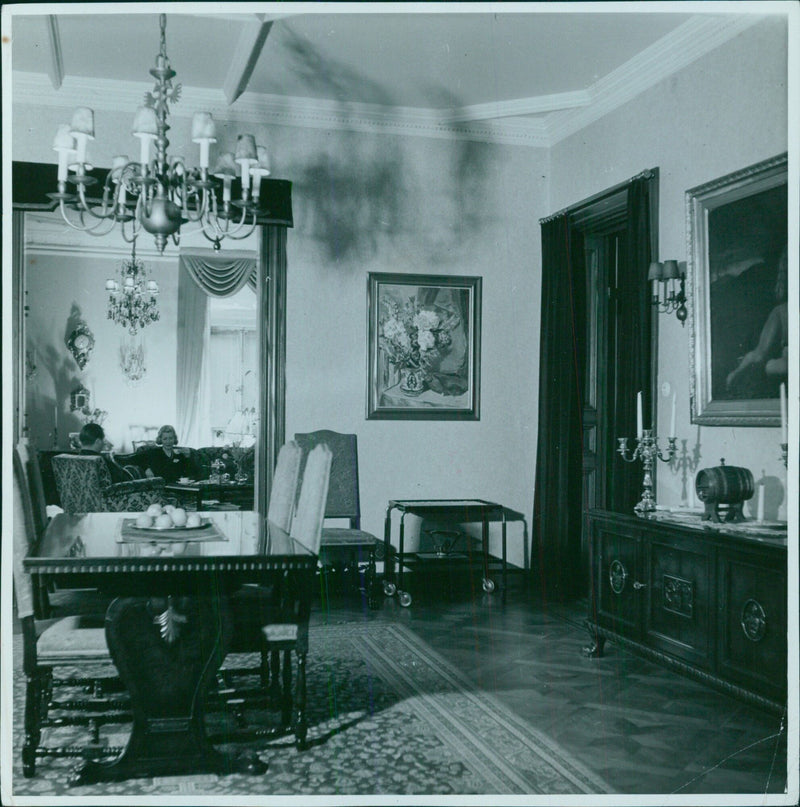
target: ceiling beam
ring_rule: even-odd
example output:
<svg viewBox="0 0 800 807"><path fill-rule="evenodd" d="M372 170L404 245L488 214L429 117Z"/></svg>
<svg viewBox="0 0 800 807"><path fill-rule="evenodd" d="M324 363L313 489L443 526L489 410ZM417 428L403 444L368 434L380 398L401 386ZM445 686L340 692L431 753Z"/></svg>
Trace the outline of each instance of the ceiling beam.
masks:
<svg viewBox="0 0 800 807"><path fill-rule="evenodd" d="M578 108L588 106L592 100L590 91L584 90L576 91L494 102L463 107L446 112L442 111L442 119L448 123L467 122L497 119L528 115L540 115L560 110Z"/></svg>
<svg viewBox="0 0 800 807"><path fill-rule="evenodd" d="M47 15L44 17L49 43L49 50L48 75L52 84L54 89L58 90L61 86L64 78L63 63L59 29L57 19L54 15Z"/></svg>
<svg viewBox="0 0 800 807"><path fill-rule="evenodd" d="M259 19L253 22L246 23L238 40L223 86L223 91L229 105L233 104L245 90L255 67L273 23L272 19L267 20L265 15L258 15Z"/></svg>

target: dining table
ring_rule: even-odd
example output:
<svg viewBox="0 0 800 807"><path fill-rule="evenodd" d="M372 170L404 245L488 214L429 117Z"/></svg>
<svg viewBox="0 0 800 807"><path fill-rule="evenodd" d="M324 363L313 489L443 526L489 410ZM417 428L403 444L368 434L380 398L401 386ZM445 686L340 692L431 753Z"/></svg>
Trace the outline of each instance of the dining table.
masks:
<svg viewBox="0 0 800 807"><path fill-rule="evenodd" d="M231 600L242 587L276 586L286 600L280 609L296 623L298 668L291 725L299 746L306 741L306 715L305 657L308 651L308 622L317 556L285 532L254 511L199 512L200 524L159 530L136 525L141 513L58 514L50 521L37 547L24 559L25 570L33 576L35 585L96 589L112 598L105 616L105 632L111 658L130 695L133 721L129 740L121 755L110 761L85 760L70 779L76 785L138 777L204 773L264 773L267 765L252 752L218 750L210 743L204 728L205 699L231 644L234 625Z"/></svg>

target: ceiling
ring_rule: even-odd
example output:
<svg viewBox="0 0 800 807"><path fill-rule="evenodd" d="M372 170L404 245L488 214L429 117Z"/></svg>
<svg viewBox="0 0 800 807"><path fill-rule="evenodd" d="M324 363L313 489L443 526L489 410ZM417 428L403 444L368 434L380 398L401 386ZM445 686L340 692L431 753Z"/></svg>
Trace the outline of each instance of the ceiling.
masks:
<svg viewBox="0 0 800 807"><path fill-rule="evenodd" d="M608 109L716 47L759 19L755 14L680 13L681 3L656 5L665 12L648 11L646 3L634 4L634 12L618 13L619 5L592 5L593 14L571 10L567 4L523 10L525 4L511 4L512 9L465 4L412 5L407 13L397 4L352 4L342 13L331 13L329 4L260 4L253 13L229 13L232 4L198 4L196 8L223 9L223 13L182 13L192 5L162 6L167 13L166 48L190 109L172 114L188 114L198 108L210 108L217 115L313 126L321 114L326 126L418 128L418 134L466 136L546 146ZM14 99L69 106L90 103L89 90L104 100L111 81L118 85L116 108L136 103L153 82L148 73L159 47L159 15L132 12L134 5L120 6L125 13L109 14L87 13L88 3L80 14L30 14L37 6L19 5L13 13L11 29Z"/></svg>

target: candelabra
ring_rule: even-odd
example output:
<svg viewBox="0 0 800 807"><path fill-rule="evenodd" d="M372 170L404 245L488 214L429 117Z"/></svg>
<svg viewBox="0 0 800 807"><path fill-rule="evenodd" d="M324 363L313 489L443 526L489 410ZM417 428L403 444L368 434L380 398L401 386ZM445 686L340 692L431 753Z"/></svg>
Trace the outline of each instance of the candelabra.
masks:
<svg viewBox="0 0 800 807"><path fill-rule="evenodd" d="M683 487L683 496L687 503L687 507L690 500L693 501L694 494L689 495L690 489L694 487L694 478L692 476L699 466L701 455L699 441L695 444L690 455L688 449L688 440L683 439L680 453L673 457L671 464L672 470L681 474L681 479Z"/></svg>
<svg viewBox="0 0 800 807"><path fill-rule="evenodd" d="M634 507L634 512L639 516L645 518L651 518L656 508L655 498L653 494L653 483L652 470L656 458L668 463L676 454L676 437L669 437L666 457L658 446L658 438L654 435L652 430L645 429L637 439L637 445L633 452L629 452L627 445L627 438L617 438L619 443L618 452L624 461L629 463L641 458L644 470L642 498Z"/></svg>

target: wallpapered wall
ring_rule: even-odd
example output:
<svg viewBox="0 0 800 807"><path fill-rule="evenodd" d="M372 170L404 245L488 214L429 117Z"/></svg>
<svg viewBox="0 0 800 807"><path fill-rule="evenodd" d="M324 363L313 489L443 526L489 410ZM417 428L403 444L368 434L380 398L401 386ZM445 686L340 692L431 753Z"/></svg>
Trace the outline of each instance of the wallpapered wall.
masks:
<svg viewBox="0 0 800 807"><path fill-rule="evenodd" d="M660 168L659 213L660 259L687 260L684 194L689 189L787 150L786 25L778 19L762 22L612 113L552 148L551 209L556 210L599 192L651 166ZM727 464L749 467L756 480L765 480L765 517L786 519L786 470L779 459L780 429L691 425L690 420L690 326L682 327L674 315L659 314L658 387L667 382L677 395L676 428L679 448L685 438L689 455L699 446L699 468L716 466L723 457ZM663 505L678 506L687 504L686 482L690 485L694 473L670 468L659 462L657 500ZM659 394L658 431L664 435L669 428L671 394ZM755 496L744 512L756 507Z"/></svg>
<svg viewBox="0 0 800 807"><path fill-rule="evenodd" d="M288 238L287 434L321 428L357 433L359 441L363 527L382 536L386 502L392 498L469 496L497 500L525 517L509 526L509 561L528 565L537 425L540 297L540 247L538 218L604 189L650 166L661 167L661 256L684 259L683 192L687 188L785 149L785 48L780 30L770 23L756 27L550 150L386 135L228 124L218 126L219 148L231 150L238 130L250 130L273 150L274 175L292 180L295 226ZM366 421L366 278L370 271L482 275L483 279L481 418L478 422ZM776 460L777 430L707 429L701 432L703 464L717 464L719 456L784 479ZM661 317L660 376L678 389L678 435L694 440L698 431L688 421L688 334L673 318ZM50 139L65 110L16 106L14 112L14 159L53 162ZM99 110L92 154L97 165L107 165L129 136L130 115ZM188 121L176 108L170 136L174 151L194 160ZM664 471L659 475L659 496L667 503L680 504L680 480ZM492 529L492 551L498 551L499 529Z"/></svg>

